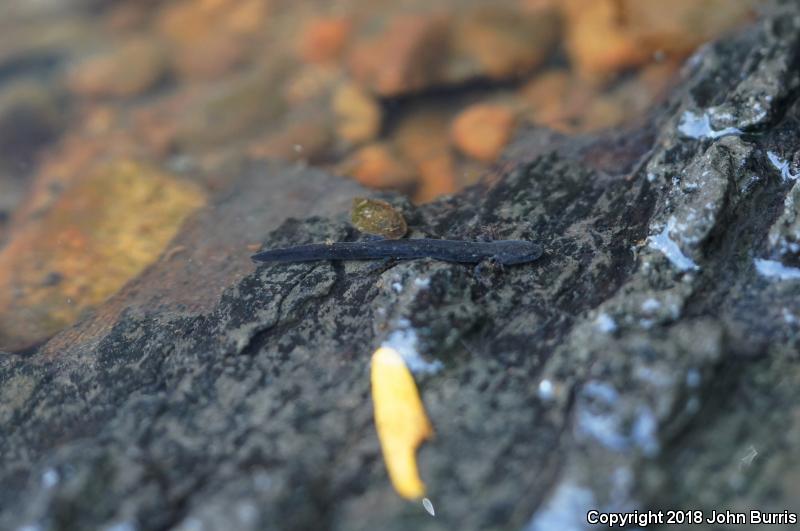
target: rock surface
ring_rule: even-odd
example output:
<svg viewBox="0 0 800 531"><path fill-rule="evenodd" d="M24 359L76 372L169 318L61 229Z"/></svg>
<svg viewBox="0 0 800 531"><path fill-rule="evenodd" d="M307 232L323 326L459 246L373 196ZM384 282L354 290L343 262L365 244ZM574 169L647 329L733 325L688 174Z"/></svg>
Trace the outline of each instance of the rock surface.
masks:
<svg viewBox="0 0 800 531"><path fill-rule="evenodd" d="M280 166L254 167L186 226L174 243L183 250L164 257L94 314L28 356L6 355L0 361L0 529L34 525L42 529L308 529L584 529L586 510L670 509L798 511L800 408L800 270L797 266L796 153L800 144L800 6L787 1L763 22L694 56L672 100L639 131L588 139L568 139L532 132L519 138L493 182L415 209L399 201L414 236L471 238L490 230L498 238L534 238L547 248L541 261L476 278L470 268L429 261L408 262L382 269L367 263L250 266L246 241L262 239L267 247L354 237L346 222L348 200L360 192L355 185L315 171ZM419 351L444 367L417 379L437 436L420 451L420 465L437 517L396 497L386 477L371 417L367 364L372 350L394 332L414 337Z"/></svg>

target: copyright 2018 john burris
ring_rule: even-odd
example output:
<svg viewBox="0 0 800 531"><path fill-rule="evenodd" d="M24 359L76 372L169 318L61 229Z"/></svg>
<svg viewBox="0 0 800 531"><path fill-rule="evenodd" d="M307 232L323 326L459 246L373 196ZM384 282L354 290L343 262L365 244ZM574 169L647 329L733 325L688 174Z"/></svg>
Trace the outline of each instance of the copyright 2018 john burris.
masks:
<svg viewBox="0 0 800 531"><path fill-rule="evenodd" d="M588 523L606 526L611 528L616 527L637 526L641 528L657 525L698 525L703 524L734 525L773 524L792 525L798 523L798 514L787 510L780 512L768 512L757 510L742 511L720 510L705 511L701 510L670 510L648 511L615 512L604 512L597 510L589 510L586 516Z"/></svg>

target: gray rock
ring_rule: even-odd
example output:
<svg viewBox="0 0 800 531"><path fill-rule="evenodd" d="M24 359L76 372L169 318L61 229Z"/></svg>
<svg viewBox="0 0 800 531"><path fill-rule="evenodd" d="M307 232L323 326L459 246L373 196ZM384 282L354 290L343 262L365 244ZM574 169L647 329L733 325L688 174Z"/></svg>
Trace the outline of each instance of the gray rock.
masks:
<svg viewBox="0 0 800 531"><path fill-rule="evenodd" d="M59 335L28 358L7 355L0 360L0 528L34 525L41 529L588 529L585 512L682 509L798 511L800 408L800 269L786 252L796 240L795 185L790 161L800 145L797 67L800 57L800 6L790 1L759 24L699 53L675 95L643 131L573 141L531 133L518 141L499 181L406 212L412 232L466 239L491 229L496 238L529 238L547 248L539 262L477 276L468 267L425 260L381 267L368 263L311 263L252 267L244 243L258 237L269 247L356 236L346 223L347 199L363 191L319 172L282 166L252 167L175 240L188 251L156 264L91 317ZM437 436L419 452L420 467L437 515L397 497L387 479L372 421L368 373L371 351L384 342L400 342L421 361L418 383Z"/></svg>

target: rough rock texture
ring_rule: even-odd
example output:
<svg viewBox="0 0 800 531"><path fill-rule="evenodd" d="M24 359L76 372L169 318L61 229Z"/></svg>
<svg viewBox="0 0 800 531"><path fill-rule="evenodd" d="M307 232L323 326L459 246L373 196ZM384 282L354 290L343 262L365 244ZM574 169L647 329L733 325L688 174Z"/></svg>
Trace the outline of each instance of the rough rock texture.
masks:
<svg viewBox="0 0 800 531"><path fill-rule="evenodd" d="M261 237L267 247L356 236L347 224L347 199L360 192L352 185L314 171L275 166L251 168L211 207L189 223L175 245L182 250L166 256L94 315L28 356L5 355L0 362L0 528L30 525L43 529L583 529L587 510L673 509L798 511L800 412L800 276L796 211L800 108L800 6L790 1L762 22L724 42L703 49L687 66L684 82L669 103L641 130L597 139L560 139L532 132L522 137L489 184L416 209L394 198L406 213L413 236L528 238L543 242L547 254L537 263L476 276L470 268L425 260L386 266L368 263L272 265L252 268L244 241ZM419 454L421 468L437 517L395 496L386 476L372 423L367 360L377 344L400 337L415 340L418 351L444 368L417 378L437 435Z"/></svg>

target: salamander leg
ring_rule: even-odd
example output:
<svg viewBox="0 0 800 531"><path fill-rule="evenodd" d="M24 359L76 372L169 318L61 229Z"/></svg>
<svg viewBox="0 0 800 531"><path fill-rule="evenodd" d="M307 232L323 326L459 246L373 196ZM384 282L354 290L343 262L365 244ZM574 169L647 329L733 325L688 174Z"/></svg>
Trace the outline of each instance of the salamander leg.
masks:
<svg viewBox="0 0 800 531"><path fill-rule="evenodd" d="M504 272L504 268L501 262L494 257L492 257L482 261L476 265L473 271L474 277L482 284L486 286L490 286L496 274Z"/></svg>
<svg viewBox="0 0 800 531"><path fill-rule="evenodd" d="M385 258L378 261L376 261L370 264L366 271L367 274L377 274L379 275L388 270L394 267L399 261L393 258Z"/></svg>

